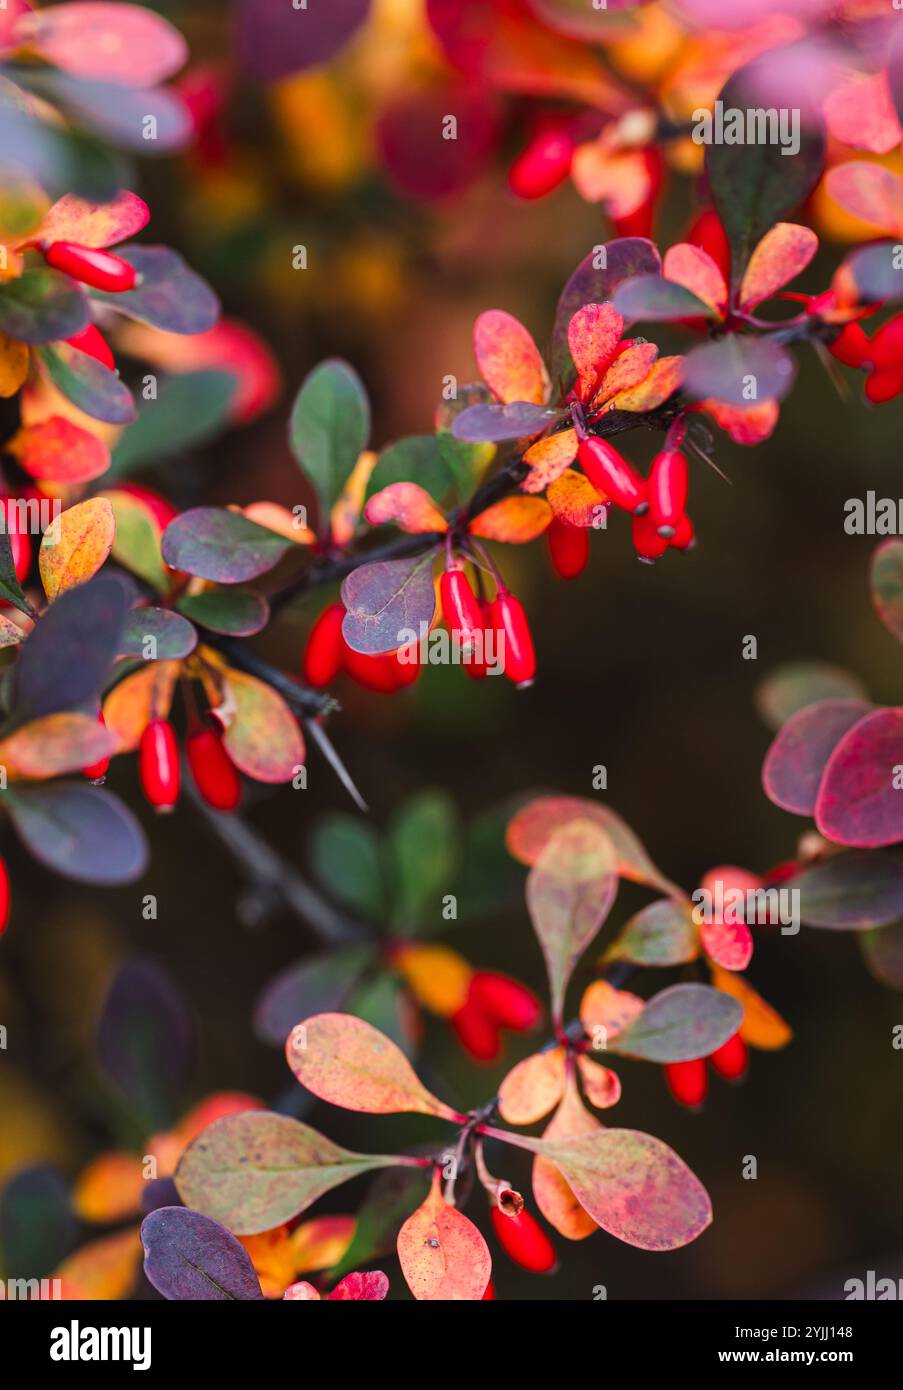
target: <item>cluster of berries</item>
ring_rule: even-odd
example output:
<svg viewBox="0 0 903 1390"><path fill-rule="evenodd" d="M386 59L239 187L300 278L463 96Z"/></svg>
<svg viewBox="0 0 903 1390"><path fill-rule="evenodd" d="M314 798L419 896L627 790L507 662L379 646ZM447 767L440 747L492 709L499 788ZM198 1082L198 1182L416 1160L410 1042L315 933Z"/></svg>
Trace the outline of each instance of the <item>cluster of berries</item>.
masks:
<svg viewBox="0 0 903 1390"><path fill-rule="evenodd" d="M692 524L686 512L688 489L688 466L686 457L679 449L667 447L655 456L647 479L605 439L587 435L579 445L578 460L587 478L611 503L633 515L633 544L639 559L646 563L653 563L669 549L686 550L693 546L695 538Z"/></svg>
<svg viewBox="0 0 903 1390"><path fill-rule="evenodd" d="M462 1047L478 1061L492 1061L499 1055L501 1044L501 1031L528 1032L536 1027L542 1015L542 1009L538 999L527 987L516 980L496 972L477 970L471 975L464 1003L451 1015L449 1020Z"/></svg>
<svg viewBox="0 0 903 1390"><path fill-rule="evenodd" d="M664 1070L669 1090L676 1101L690 1109L697 1109L704 1103L708 1089L708 1074L706 1062L709 1062L717 1074L727 1081L738 1081L744 1076L748 1065L748 1049L738 1032L708 1057L665 1065Z"/></svg>
<svg viewBox="0 0 903 1390"><path fill-rule="evenodd" d="M189 768L198 793L209 806L219 811L230 812L237 808L241 795L240 776L224 745L220 729L213 726L214 715L209 726L195 721L187 734L185 749ZM150 721L142 733L139 745L139 775L143 791L150 805L159 812L171 812L179 800L181 789L181 767L177 734L169 720L157 718ZM111 758L106 757L95 764L83 769L83 774L93 782L103 781ZM104 724L102 711L97 718Z"/></svg>

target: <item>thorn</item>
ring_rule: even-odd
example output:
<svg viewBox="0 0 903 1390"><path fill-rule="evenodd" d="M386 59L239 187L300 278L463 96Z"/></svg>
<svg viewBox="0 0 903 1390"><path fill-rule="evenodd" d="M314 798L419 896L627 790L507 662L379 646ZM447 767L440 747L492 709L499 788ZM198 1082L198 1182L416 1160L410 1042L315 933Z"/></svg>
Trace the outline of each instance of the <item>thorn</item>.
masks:
<svg viewBox="0 0 903 1390"><path fill-rule="evenodd" d="M691 445L700 459L713 469L728 485L733 485L731 480L717 465L714 461L702 448L696 441L691 441Z"/></svg>
<svg viewBox="0 0 903 1390"><path fill-rule="evenodd" d="M365 814L369 814L369 808L344 765L331 741L317 720L307 720L305 726L317 744L321 752L329 763L359 809Z"/></svg>

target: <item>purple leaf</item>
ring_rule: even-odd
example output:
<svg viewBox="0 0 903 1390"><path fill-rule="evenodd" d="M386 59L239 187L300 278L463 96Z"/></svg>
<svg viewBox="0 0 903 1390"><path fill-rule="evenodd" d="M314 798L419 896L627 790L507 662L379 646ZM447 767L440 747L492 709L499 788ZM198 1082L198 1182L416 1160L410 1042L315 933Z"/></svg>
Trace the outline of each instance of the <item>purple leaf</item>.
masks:
<svg viewBox="0 0 903 1390"><path fill-rule="evenodd" d="M237 46L241 62L254 77L269 81L328 62L347 42L368 16L371 0L308 0L305 8L296 8L285 0L237 0Z"/></svg>
<svg viewBox="0 0 903 1390"><path fill-rule="evenodd" d="M664 1064L698 1059L709 1055L735 1034L742 1023L744 1009L734 998L707 985L688 983L671 986L653 996L633 1023L607 1041L609 1049L616 1053Z"/></svg>
<svg viewBox="0 0 903 1390"><path fill-rule="evenodd" d="M783 809L802 815L814 814L819 786L827 761L842 736L873 708L867 702L841 699L823 701L806 707L793 715L783 726L766 754L762 775L764 789L770 800Z"/></svg>
<svg viewBox="0 0 903 1390"><path fill-rule="evenodd" d="M859 849L826 858L784 883L783 887L800 892L800 918L810 926L843 930L862 930L888 925L903 916L903 865L889 855Z"/></svg>
<svg viewBox="0 0 903 1390"><path fill-rule="evenodd" d="M239 513L216 507L197 507L183 513L169 524L162 538L162 556L167 565L205 579L227 584L241 583L272 570L293 543L283 536L257 524Z"/></svg>
<svg viewBox="0 0 903 1390"><path fill-rule="evenodd" d="M152 607L134 608L128 615L118 655L147 659L179 659L191 654L197 644L197 631L187 619L169 610ZM152 658L144 656L147 638L153 638L156 644Z"/></svg>
<svg viewBox="0 0 903 1390"><path fill-rule="evenodd" d="M886 846L903 840L903 786L899 786L903 764L903 707L876 710L854 725L841 739L828 761L819 791L815 811L816 826L825 837L839 844L870 848Z"/></svg>
<svg viewBox="0 0 903 1390"><path fill-rule="evenodd" d="M879 545L873 554L870 573L872 600L879 617L890 632L898 641L903 642L903 540L894 537Z"/></svg>
<svg viewBox="0 0 903 1390"><path fill-rule="evenodd" d="M112 370L102 363L63 342L59 342L52 347L38 348L38 356L53 385L70 401L86 414L105 423L119 425L131 424L137 417L134 400L130 391L120 377L118 370Z"/></svg>
<svg viewBox="0 0 903 1390"><path fill-rule="evenodd" d="M897 243L890 240L874 242L856 249L845 258L842 269L853 278L861 303L893 303L903 297L903 276L896 260Z"/></svg>
<svg viewBox="0 0 903 1390"><path fill-rule="evenodd" d="M103 1069L143 1119L156 1128L169 1124L177 1114L194 1044L193 1024L184 1000L169 977L154 961L135 957L120 968L107 995L98 1030L98 1050Z"/></svg>
<svg viewBox="0 0 903 1390"><path fill-rule="evenodd" d="M168 1300L197 1301L259 1301L264 1298L258 1278L248 1253L238 1240L220 1223L186 1207L175 1206L159 1208L146 1217L141 1226L141 1237L145 1252L144 1269L149 1282Z"/></svg>
<svg viewBox="0 0 903 1390"><path fill-rule="evenodd" d="M789 352L779 344L755 337L728 334L691 350L683 361L683 385L688 394L699 399L712 398L728 404L742 406L785 396L792 387L796 372L795 361Z"/></svg>
<svg viewBox="0 0 903 1390"><path fill-rule="evenodd" d="M639 275L661 273L661 259L653 241L641 238L620 238L593 249L578 266L566 284L558 301L553 332L552 361L553 379L560 382L564 391L570 386L576 374L568 347L567 332L571 318L584 304L611 301L618 287L625 281Z"/></svg>
<svg viewBox="0 0 903 1390"><path fill-rule="evenodd" d="M716 317L716 311L686 288L670 281L658 274L645 274L633 278L619 287L614 296L614 305L628 322L663 322L688 318Z"/></svg>
<svg viewBox="0 0 903 1390"><path fill-rule="evenodd" d="M92 291L92 298L100 300L128 317L165 331L183 334L197 334L212 328L218 320L220 308L218 299L207 283L189 268L178 253L165 246L132 245L116 247L116 254L135 268L142 280L134 290L116 293Z"/></svg>
<svg viewBox="0 0 903 1390"><path fill-rule="evenodd" d="M529 437L543 431L562 418L562 412L528 402L518 402L507 404L478 404L465 409L453 420L452 433L457 440L469 443L510 441Z"/></svg>
<svg viewBox="0 0 903 1390"><path fill-rule="evenodd" d="M193 136L193 127L187 107L176 95L165 88L144 89L128 87L120 83L92 81L60 72L42 72L35 86L39 93L75 117L78 123L101 133L111 145L146 155L164 155L183 148ZM156 122L153 140L148 139L146 122L150 115Z"/></svg>
<svg viewBox="0 0 903 1390"><path fill-rule="evenodd" d="M362 565L347 576L342 586L341 597L347 611L342 628L344 639L357 652L374 655L395 650L405 641L406 632L420 633L420 624L430 625L435 611L435 593L432 574L432 554L397 560Z"/></svg>
<svg viewBox="0 0 903 1390"><path fill-rule="evenodd" d="M182 1205L173 1177L164 1177L146 1181L143 1186L140 1203L141 1215L146 1216L163 1207L170 1207Z"/></svg>
<svg viewBox="0 0 903 1390"><path fill-rule="evenodd" d="M257 1037L275 1046L284 1047L286 1039L296 1024L309 1016L322 1012L343 1011L347 999L374 958L373 947L354 946L312 958L307 958L288 967L267 984L255 1007L254 1030Z"/></svg>
<svg viewBox="0 0 903 1390"><path fill-rule="evenodd" d="M10 817L17 832L35 859L63 876L80 882L111 884L132 882L143 874L147 866L148 852L144 834L133 814L117 797L100 788L69 782L56 782L43 785L26 786L19 784L4 793Z"/></svg>

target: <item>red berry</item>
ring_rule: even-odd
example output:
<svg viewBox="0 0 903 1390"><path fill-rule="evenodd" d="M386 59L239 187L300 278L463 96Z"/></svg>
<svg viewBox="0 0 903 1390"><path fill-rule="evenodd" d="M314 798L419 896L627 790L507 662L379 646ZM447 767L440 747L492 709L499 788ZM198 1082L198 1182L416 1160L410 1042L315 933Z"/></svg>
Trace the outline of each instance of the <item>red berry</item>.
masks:
<svg viewBox="0 0 903 1390"><path fill-rule="evenodd" d="M679 1103L691 1109L700 1108L707 1094L708 1082L705 1058L696 1060L666 1064L664 1068L666 1081L673 1098Z"/></svg>
<svg viewBox="0 0 903 1390"><path fill-rule="evenodd" d="M527 1031L536 1026L542 1015L542 1007L537 997L525 986L518 981L500 973L488 971L476 971L471 979L468 998L497 1025L516 1031Z"/></svg>
<svg viewBox="0 0 903 1390"><path fill-rule="evenodd" d="M241 796L241 781L237 770L229 756L220 734L212 729L201 728L189 735L186 744L188 761L197 790L208 805L220 811L227 812L236 809Z"/></svg>
<svg viewBox="0 0 903 1390"><path fill-rule="evenodd" d="M692 549L695 545L695 534L693 526L688 516L684 513L678 521L674 536L670 539L670 548L682 550Z"/></svg>
<svg viewBox="0 0 903 1390"><path fill-rule="evenodd" d="M303 659L302 672L305 683L317 689L323 689L330 685L342 668L346 647L341 631L346 609L342 603L336 602L328 606L317 618L310 632Z"/></svg>
<svg viewBox="0 0 903 1390"><path fill-rule="evenodd" d="M581 441L578 452L578 459L589 481L615 504L632 513L643 514L648 508L646 481L635 467L630 463L606 440L595 437L589 437Z"/></svg>
<svg viewBox="0 0 903 1390"><path fill-rule="evenodd" d="M656 455L651 468L649 480L649 498L650 514L659 535L669 539L673 537L686 505L688 490L688 466L686 458L679 450L665 449Z"/></svg>
<svg viewBox="0 0 903 1390"><path fill-rule="evenodd" d="M181 779L178 746L174 730L168 720L156 719L149 723L142 734L139 746L139 771L142 787L148 800L158 811L167 812L173 809L179 797Z"/></svg>
<svg viewBox="0 0 903 1390"><path fill-rule="evenodd" d="M492 624L492 606L484 600L480 600L479 605L481 620L481 641L475 647L469 659L464 661L464 671L470 679L479 680L485 679L488 675L489 665L487 658L487 645L490 635L493 631Z"/></svg>
<svg viewBox="0 0 903 1390"><path fill-rule="evenodd" d="M745 1074L748 1064L748 1050L739 1032L734 1035L723 1045L710 1055L709 1060L717 1073L726 1080L738 1080Z"/></svg>
<svg viewBox="0 0 903 1390"><path fill-rule="evenodd" d="M632 523L632 538L634 547L639 559L645 563L652 563L663 555L668 548L669 542L667 538L660 536L650 512L642 515L634 515Z"/></svg>
<svg viewBox="0 0 903 1390"><path fill-rule="evenodd" d="M726 233L718 215L712 207L700 213L687 234L686 239L689 243L706 251L719 267L726 282L730 280L730 246Z"/></svg>
<svg viewBox="0 0 903 1390"><path fill-rule="evenodd" d="M8 925L10 909L10 885L7 867L4 860L0 857L0 936L4 933Z"/></svg>
<svg viewBox="0 0 903 1390"><path fill-rule="evenodd" d="M400 648L395 652L386 655L395 672L396 688L402 688L415 684L420 675L421 671L419 656L419 642L415 639L406 647Z"/></svg>
<svg viewBox="0 0 903 1390"><path fill-rule="evenodd" d="M72 242L58 241L46 248L45 257L47 264L77 280L99 290L110 292L121 292L133 289L137 281L137 271L127 262L107 251L82 246Z"/></svg>
<svg viewBox="0 0 903 1390"><path fill-rule="evenodd" d="M82 770L84 776L92 781L99 781L103 779L109 767L110 761L110 756L106 755L93 764L85 767ZM99 723L102 727L106 728L103 711L99 710L97 718Z"/></svg>
<svg viewBox="0 0 903 1390"><path fill-rule="evenodd" d="M871 356L871 343L862 326L857 323L848 323L834 340L828 344L828 351L840 362L851 367L860 368Z"/></svg>
<svg viewBox="0 0 903 1390"><path fill-rule="evenodd" d="M24 582L30 570L32 561L32 545L29 533L10 528L9 535L11 552L16 576L20 583Z"/></svg>
<svg viewBox="0 0 903 1390"><path fill-rule="evenodd" d="M461 1045L472 1057L479 1061L492 1061L498 1056L500 1049L500 1036L498 1026L469 998L451 1017L450 1022Z"/></svg>
<svg viewBox="0 0 903 1390"><path fill-rule="evenodd" d="M489 1301L496 1300L496 1294L494 1284L490 1278L482 1297L482 1301Z"/></svg>
<svg viewBox="0 0 903 1390"><path fill-rule="evenodd" d="M561 184L567 177L570 171L575 147L572 138L562 129L549 128L538 133L515 160L509 171L508 179L510 188L515 195L524 199L536 199L546 196Z"/></svg>
<svg viewBox="0 0 903 1390"><path fill-rule="evenodd" d="M402 683L401 672L410 669L401 665L393 653L371 655L358 652L344 644L343 662L345 670L358 684L376 693L387 694L392 693L398 689Z"/></svg>
<svg viewBox="0 0 903 1390"><path fill-rule="evenodd" d="M500 655L505 675L519 687L531 684L535 676L536 665L534 648L526 614L520 601L504 589L500 589L491 607L491 619L496 631L501 634L504 645Z"/></svg>
<svg viewBox="0 0 903 1390"><path fill-rule="evenodd" d="M95 325L91 323L79 333L66 340L70 346L90 356L111 370L115 369L115 361L112 351L104 338Z"/></svg>
<svg viewBox="0 0 903 1390"><path fill-rule="evenodd" d="M536 1273L547 1273L555 1267L557 1260L555 1249L546 1233L531 1214L525 1208L516 1216L509 1216L496 1205L491 1208L491 1221L497 1237L504 1250L514 1262L526 1270Z"/></svg>
<svg viewBox="0 0 903 1390"><path fill-rule="evenodd" d="M443 618L451 632L460 634L466 652L472 651L483 628L483 617L479 603L463 570L458 568L449 568L442 574L440 582L440 595Z"/></svg>
<svg viewBox="0 0 903 1390"><path fill-rule="evenodd" d="M587 565L589 556L589 529L572 525L558 517L554 517L546 532L551 561L554 569L560 578L570 580L580 575Z"/></svg>

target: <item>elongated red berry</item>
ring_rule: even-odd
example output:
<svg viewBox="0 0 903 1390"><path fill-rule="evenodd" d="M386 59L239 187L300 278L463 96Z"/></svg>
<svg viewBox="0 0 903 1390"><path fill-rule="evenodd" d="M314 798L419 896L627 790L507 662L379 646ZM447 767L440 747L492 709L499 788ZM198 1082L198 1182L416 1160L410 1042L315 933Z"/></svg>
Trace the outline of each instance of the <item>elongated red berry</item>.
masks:
<svg viewBox="0 0 903 1390"><path fill-rule="evenodd" d="M575 146L572 137L562 129L549 128L537 133L510 167L508 178L509 186L515 195L524 199L536 199L544 197L560 185L567 177L571 168Z"/></svg>
<svg viewBox="0 0 903 1390"><path fill-rule="evenodd" d="M31 539L28 533L14 529L10 529L9 534L11 552L16 576L20 583L24 582L31 568L33 551Z"/></svg>
<svg viewBox="0 0 903 1390"><path fill-rule="evenodd" d="M494 647L490 648L490 643L494 642L495 634L492 623L491 605L484 600L479 600L481 620L480 640L475 644L472 651L463 662L465 672L470 679L482 680L487 677L490 663L488 657L495 654Z"/></svg>
<svg viewBox="0 0 903 1390"><path fill-rule="evenodd" d="M478 600L464 571L458 568L449 568L442 574L440 582L440 597L443 617L450 631L460 636L464 650L468 652L473 650L483 626L483 617Z"/></svg>
<svg viewBox="0 0 903 1390"><path fill-rule="evenodd" d="M546 532L550 558L555 571L561 579L572 580L579 576L587 566L589 555L589 529L572 525L558 517L554 517Z"/></svg>
<svg viewBox="0 0 903 1390"><path fill-rule="evenodd" d="M688 492L688 464L685 456L679 450L667 449L657 454L652 464L648 485L650 515L659 535L669 539L675 534L677 525L685 509Z"/></svg>
<svg viewBox="0 0 903 1390"><path fill-rule="evenodd" d="M861 325L857 323L848 323L839 334L828 346L828 351L841 363L856 368L860 367L870 359L871 343Z"/></svg>
<svg viewBox="0 0 903 1390"><path fill-rule="evenodd" d="M516 1216L509 1216L495 1204L491 1209L491 1221L498 1240L509 1257L522 1268L535 1273L547 1273L556 1266L557 1260L555 1249L547 1234L531 1214L525 1208Z"/></svg>
<svg viewBox="0 0 903 1390"><path fill-rule="evenodd" d="M305 682L316 689L323 689L331 684L341 669L346 648L342 634L342 625L346 611L342 603L337 602L327 606L315 621L309 635L302 663L302 672Z"/></svg>
<svg viewBox="0 0 903 1390"><path fill-rule="evenodd" d="M348 674L361 686L376 693L389 694L397 690L402 683L408 684L407 669L402 667L393 653L371 655L357 652L345 643L343 657L343 665Z"/></svg>
<svg viewBox="0 0 903 1390"><path fill-rule="evenodd" d="M186 749L189 765L197 790L208 805L225 813L237 808L241 795L241 781L237 770L230 758L219 733L212 729L200 728L189 735L186 744Z"/></svg>
<svg viewBox="0 0 903 1390"><path fill-rule="evenodd" d="M90 356L111 370L115 368L115 360L112 351L103 336L95 325L91 323L79 333L66 340L70 346Z"/></svg>
<svg viewBox="0 0 903 1390"><path fill-rule="evenodd" d="M708 1080L705 1059L666 1064L664 1068L666 1081L673 1098L679 1103L691 1109L700 1108L707 1094Z"/></svg>
<svg viewBox="0 0 903 1390"><path fill-rule="evenodd" d="M476 971L470 980L469 997L498 1026L516 1031L527 1031L536 1026L542 1015L542 1007L536 995L524 985L510 977L493 971Z"/></svg>
<svg viewBox="0 0 903 1390"><path fill-rule="evenodd" d="M498 1026L469 998L450 1018L451 1025L461 1045L471 1056L480 1061L492 1061L498 1056L500 1049L500 1035Z"/></svg>
<svg viewBox="0 0 903 1390"><path fill-rule="evenodd" d="M173 809L179 798L181 780L178 745L172 725L166 720L156 719L149 723L142 734L139 746L139 771L142 787L150 804L160 812L168 812Z"/></svg>
<svg viewBox="0 0 903 1390"><path fill-rule="evenodd" d="M632 513L642 514L648 509L647 486L646 481L637 469L627 460L606 440L595 437L588 437L579 444L578 459L589 481L600 491L609 497L613 503Z"/></svg>
<svg viewBox="0 0 903 1390"><path fill-rule="evenodd" d="M632 537L634 548L639 559L645 563L653 563L663 555L668 548L669 542L667 538L660 535L650 513L634 514L632 522Z"/></svg>
<svg viewBox="0 0 903 1390"><path fill-rule="evenodd" d="M85 767L82 770L84 776L92 781L99 781L104 778L109 767L110 761L110 756L106 755L95 763ZM97 718L101 727L106 727L103 711L99 710Z"/></svg>
<svg viewBox="0 0 903 1390"><path fill-rule="evenodd" d="M0 936L4 933L8 925L11 899L9 876L5 861L0 856Z"/></svg>
<svg viewBox="0 0 903 1390"><path fill-rule="evenodd" d="M695 545L695 531L689 517L684 513L678 521L674 535L670 541L670 548L681 550L692 549Z"/></svg>
<svg viewBox="0 0 903 1390"><path fill-rule="evenodd" d="M745 1074L748 1064L748 1050L739 1032L734 1035L723 1045L710 1055L709 1060L717 1073L726 1080L738 1080Z"/></svg>
<svg viewBox="0 0 903 1390"><path fill-rule="evenodd" d="M491 607L491 620L503 645L499 655L506 677L519 687L530 685L535 677L536 663L533 642L525 612L520 601L506 590L500 589Z"/></svg>
<svg viewBox="0 0 903 1390"><path fill-rule="evenodd" d="M82 246L73 242L60 241L48 246L44 253L47 264L77 280L99 290L110 292L121 292L133 289L137 281L137 272L129 263L107 251Z"/></svg>

